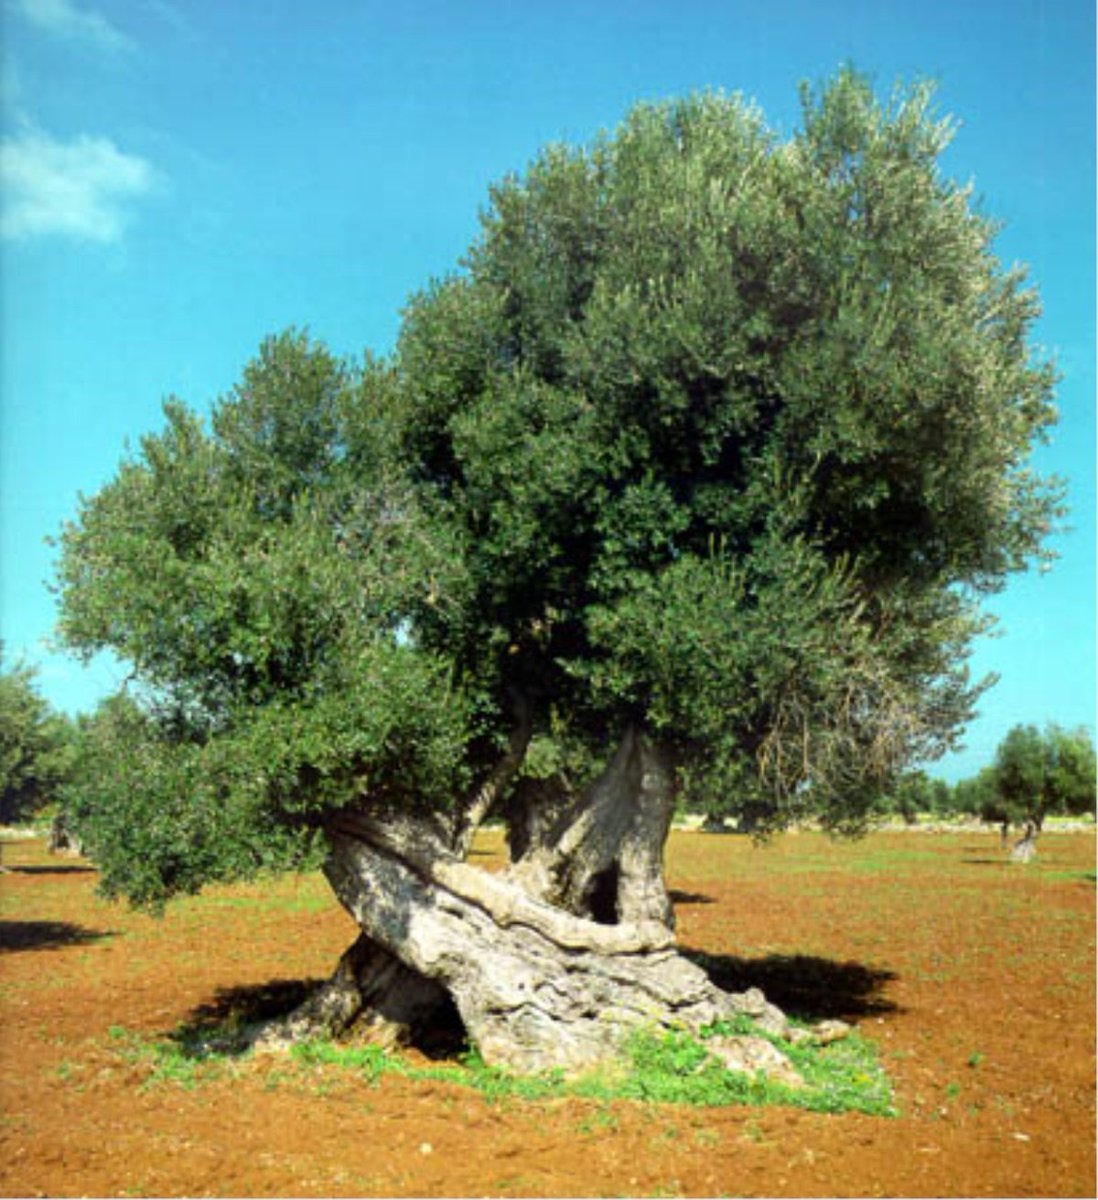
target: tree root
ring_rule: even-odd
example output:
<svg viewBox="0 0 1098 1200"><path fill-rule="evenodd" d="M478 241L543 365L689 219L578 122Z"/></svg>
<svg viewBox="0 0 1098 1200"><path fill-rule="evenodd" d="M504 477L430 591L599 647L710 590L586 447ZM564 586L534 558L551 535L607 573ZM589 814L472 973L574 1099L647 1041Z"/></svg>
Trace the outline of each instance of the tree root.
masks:
<svg viewBox="0 0 1098 1200"><path fill-rule="evenodd" d="M258 1026L250 1040L257 1052L278 1052L305 1041L334 1039L351 1036L358 1040L390 1049L411 1043L448 1005L447 993L439 984L413 971L362 934L342 956L333 975L291 1013Z"/></svg>

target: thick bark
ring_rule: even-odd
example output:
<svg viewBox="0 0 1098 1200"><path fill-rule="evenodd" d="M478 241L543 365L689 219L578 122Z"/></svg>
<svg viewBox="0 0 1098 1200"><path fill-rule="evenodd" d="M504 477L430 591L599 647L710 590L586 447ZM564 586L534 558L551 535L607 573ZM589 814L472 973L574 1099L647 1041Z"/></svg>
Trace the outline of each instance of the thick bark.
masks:
<svg viewBox="0 0 1098 1200"><path fill-rule="evenodd" d="M507 811L514 862L496 875L462 861L474 827L517 769L530 731L520 720L507 754L487 784L451 823L436 815L382 810L375 806L338 814L325 827L331 850L324 870L334 891L363 932L332 977L307 1003L263 1037L267 1045L314 1034L331 1035L349 1027L389 1044L407 1039L451 1005L486 1062L522 1071L585 1069L620 1054L625 1037L637 1027L697 1028L744 1012L772 1033L789 1034L788 1021L756 989L738 996L720 991L700 968L674 951L673 913L663 880L662 858L674 804L673 773L668 754L636 730L628 729L608 766L589 788L576 795L547 784L515 788Z"/></svg>
<svg viewBox="0 0 1098 1200"><path fill-rule="evenodd" d="M331 831L332 852L325 870L336 893L372 941L385 947L415 972L440 983L452 997L469 1036L487 1062L525 1071L561 1068L572 1072L620 1054L623 1037L636 1026L697 1027L746 1011L781 1031L785 1020L757 991L737 997L718 990L702 970L673 951L665 924L650 921L610 926L575 917L524 892L513 880L492 876L451 859L428 860L421 845L408 842L414 822L374 822L359 818Z"/></svg>

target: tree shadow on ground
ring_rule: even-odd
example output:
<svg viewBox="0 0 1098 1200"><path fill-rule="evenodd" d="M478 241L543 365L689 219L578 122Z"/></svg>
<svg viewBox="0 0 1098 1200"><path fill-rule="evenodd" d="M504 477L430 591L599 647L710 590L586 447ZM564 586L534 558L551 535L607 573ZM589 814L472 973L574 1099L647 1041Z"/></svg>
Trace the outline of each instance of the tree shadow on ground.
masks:
<svg viewBox="0 0 1098 1200"><path fill-rule="evenodd" d="M272 1020L293 1010L325 981L317 978L300 979L275 979L259 984L218 988L212 1000L195 1008L181 1030L191 1030L195 1033L220 1029L228 1025L241 1025Z"/></svg>
<svg viewBox="0 0 1098 1200"><path fill-rule="evenodd" d="M94 930L68 922L52 921L20 921L0 920L0 952L55 949L89 943L115 936L114 932Z"/></svg>
<svg viewBox="0 0 1098 1200"><path fill-rule="evenodd" d="M274 1020L291 1012L324 982L315 978L300 979L275 979L259 984L222 987L215 991L213 999L194 1008L183 1022L166 1036L169 1041L176 1044L186 1057L205 1058L211 1053L241 1055L251 1047L250 1031L257 1025Z"/></svg>
<svg viewBox="0 0 1098 1200"><path fill-rule="evenodd" d="M808 1021L832 1018L851 1020L900 1011L900 1007L880 994L887 983L896 978L895 972L805 955L776 955L755 959L711 954L684 948L682 954L705 970L716 985L727 991L740 992L756 986L790 1017ZM212 1053L239 1055L250 1049L254 1027L286 1015L304 1001L324 981L311 979L274 979L263 983L219 988L211 1000L193 1009L186 1020L168 1036L188 1057L203 1058ZM468 1047L457 1009L441 1012L436 1027L421 1033L414 1042L415 1048L431 1059L452 1059Z"/></svg>
<svg viewBox="0 0 1098 1200"><path fill-rule="evenodd" d="M60 875L96 873L96 868L90 866L75 864L68 865L21 865L11 866L7 869L12 873L34 875Z"/></svg>
<svg viewBox="0 0 1098 1200"><path fill-rule="evenodd" d="M884 986L897 977L893 971L871 968L856 962L843 962L807 955L773 955L756 959L711 954L684 948L683 955L703 968L718 987L733 993L759 987L769 1000L792 1018L809 1021L824 1019L854 1020L900 1011L898 1005L883 996Z"/></svg>
<svg viewBox="0 0 1098 1200"><path fill-rule="evenodd" d="M674 905L707 904L715 903L715 900L709 896L704 894L671 889L668 894L670 899Z"/></svg>
<svg viewBox="0 0 1098 1200"><path fill-rule="evenodd" d="M167 1037L189 1057L204 1058L212 1052L239 1056L251 1047L256 1027L289 1015L326 981L316 978L299 979L275 979L259 984L218 988L212 1000L193 1009L186 1020ZM465 1031L456 1009L450 1004L442 1007L433 1026L418 1033L412 1045L429 1059L447 1059L455 1057L468 1047Z"/></svg>

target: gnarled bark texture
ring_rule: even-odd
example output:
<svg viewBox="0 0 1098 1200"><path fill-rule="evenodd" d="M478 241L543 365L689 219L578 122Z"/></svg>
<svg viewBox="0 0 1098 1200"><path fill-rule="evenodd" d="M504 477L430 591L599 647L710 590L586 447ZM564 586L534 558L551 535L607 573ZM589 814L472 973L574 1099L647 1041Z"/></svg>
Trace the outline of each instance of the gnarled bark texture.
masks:
<svg viewBox="0 0 1098 1200"><path fill-rule="evenodd" d="M569 911L605 923L655 922L673 930L674 914L663 882L662 857L674 807L673 768L665 751L632 729L627 730L610 764L592 786L573 798L546 796L546 785L535 795L520 790L515 798L511 819L512 876L528 892Z"/></svg>
<svg viewBox="0 0 1098 1200"><path fill-rule="evenodd" d="M1013 862L1029 863L1036 856L1037 848L1037 841L1041 828L1041 822L1031 819L1024 823L1022 836L1011 849L1010 857Z"/></svg>
<svg viewBox="0 0 1098 1200"><path fill-rule="evenodd" d="M338 898L360 926L363 935L345 955L332 979L266 1040L317 1032L335 1033L357 1020L371 1037L389 1043L409 1038L450 1001L485 1061L525 1072L555 1068L576 1072L619 1054L624 1037L637 1026L696 1028L744 1012L774 1032L786 1032L786 1019L755 990L738 996L725 993L674 948L672 907L663 882L662 858L673 806L673 769L666 752L635 730L628 730L604 773L580 794L549 784L516 789L508 812L513 864L496 875L462 861L472 836L468 805L451 824L435 815L366 809L338 814L326 827L331 849L324 871ZM497 799L522 757L514 740L506 766L491 782ZM483 787L474 797L478 819L488 811Z"/></svg>

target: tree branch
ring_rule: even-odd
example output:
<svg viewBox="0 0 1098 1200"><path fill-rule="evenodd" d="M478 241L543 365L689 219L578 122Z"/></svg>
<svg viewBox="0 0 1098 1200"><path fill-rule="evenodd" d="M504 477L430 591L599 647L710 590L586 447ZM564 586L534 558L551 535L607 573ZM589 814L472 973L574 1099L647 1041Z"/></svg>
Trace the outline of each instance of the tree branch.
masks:
<svg viewBox="0 0 1098 1200"><path fill-rule="evenodd" d="M507 750L488 776L463 803L455 819L452 843L454 852L463 860L467 857L477 830L522 764L532 735L532 712L530 703L524 695L515 690L512 696L514 720Z"/></svg>

